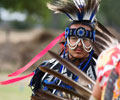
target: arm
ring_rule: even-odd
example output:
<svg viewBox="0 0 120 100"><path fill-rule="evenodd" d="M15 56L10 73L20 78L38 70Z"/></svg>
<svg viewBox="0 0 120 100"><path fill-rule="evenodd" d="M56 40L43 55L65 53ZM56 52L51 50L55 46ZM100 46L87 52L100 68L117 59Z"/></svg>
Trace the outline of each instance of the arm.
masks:
<svg viewBox="0 0 120 100"><path fill-rule="evenodd" d="M53 76L50 75L41 71L39 68L41 66L42 66L46 67L51 68L55 67L57 63L54 63L57 61L50 59L52 60L45 61L41 64L40 65L34 72L35 72L35 74L31 80L30 85L33 89L31 90L34 92L38 90L39 89L43 89L44 86L43 85L45 80L48 81L50 81L51 80L52 82Z"/></svg>
<svg viewBox="0 0 120 100"><path fill-rule="evenodd" d="M38 67L34 72L35 74L32 78L30 82L30 85L29 85L32 89L33 92L39 90L37 89L41 89L42 86L41 81L42 77L44 76L44 72L40 71L40 69Z"/></svg>
<svg viewBox="0 0 120 100"><path fill-rule="evenodd" d="M93 89L93 92L89 100L101 100L101 89L99 85L99 81L97 80L95 85Z"/></svg>

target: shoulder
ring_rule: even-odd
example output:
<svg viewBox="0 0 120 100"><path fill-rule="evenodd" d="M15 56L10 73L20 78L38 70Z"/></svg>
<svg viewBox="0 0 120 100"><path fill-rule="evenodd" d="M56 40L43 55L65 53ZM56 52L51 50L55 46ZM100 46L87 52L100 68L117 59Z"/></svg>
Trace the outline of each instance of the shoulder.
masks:
<svg viewBox="0 0 120 100"><path fill-rule="evenodd" d="M50 60L43 61L39 66L40 68L40 66L47 67L51 69L59 69L59 68L61 65L58 60L54 59L50 59Z"/></svg>
<svg viewBox="0 0 120 100"><path fill-rule="evenodd" d="M46 60L41 63L40 66L46 66L50 64L52 64L56 62L56 59L49 59L51 60Z"/></svg>

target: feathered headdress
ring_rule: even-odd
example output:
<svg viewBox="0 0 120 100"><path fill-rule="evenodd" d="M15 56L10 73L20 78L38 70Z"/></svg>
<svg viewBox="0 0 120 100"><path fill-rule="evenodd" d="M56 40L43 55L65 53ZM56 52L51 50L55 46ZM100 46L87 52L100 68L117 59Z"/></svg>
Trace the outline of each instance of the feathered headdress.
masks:
<svg viewBox="0 0 120 100"><path fill-rule="evenodd" d="M97 21L96 16L96 14L99 8L100 4L100 1L102 0L57 0L55 4L48 3L47 5L49 9L55 12L56 13L62 13L66 14L69 18L70 19L73 21L88 21L93 27L93 25L96 27L94 27L96 31L95 39L94 43L92 43L94 49L97 55L98 55L104 50L108 48L112 45L114 45L118 44L118 40L114 35L114 33L109 32L101 23Z"/></svg>
<svg viewBox="0 0 120 100"><path fill-rule="evenodd" d="M71 20L76 21L80 21L87 20L91 22L92 23L94 21L96 13L99 7L100 0L57 0L55 4L52 4L48 3L47 5L49 9L54 11L56 13L65 13Z"/></svg>

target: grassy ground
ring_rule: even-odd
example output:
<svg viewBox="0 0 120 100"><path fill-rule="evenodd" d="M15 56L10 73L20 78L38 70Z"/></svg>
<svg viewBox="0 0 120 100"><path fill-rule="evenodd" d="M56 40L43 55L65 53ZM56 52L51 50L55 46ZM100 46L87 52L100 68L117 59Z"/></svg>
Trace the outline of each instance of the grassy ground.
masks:
<svg viewBox="0 0 120 100"><path fill-rule="evenodd" d="M32 94L30 87L28 86L30 79L31 78L27 79L26 79L17 83L14 83L10 85L2 85L4 86L0 85L0 100L30 100L31 92ZM6 74L0 74L0 80L1 78L0 82L2 80L7 80L7 75ZM4 76L6 75L6 77Z"/></svg>
<svg viewBox="0 0 120 100"><path fill-rule="evenodd" d="M31 95L30 89L27 87L21 86L23 85L19 86L15 86L17 85L13 86L9 85L10 86L0 86L0 100L31 100L29 99L30 97L30 93Z"/></svg>

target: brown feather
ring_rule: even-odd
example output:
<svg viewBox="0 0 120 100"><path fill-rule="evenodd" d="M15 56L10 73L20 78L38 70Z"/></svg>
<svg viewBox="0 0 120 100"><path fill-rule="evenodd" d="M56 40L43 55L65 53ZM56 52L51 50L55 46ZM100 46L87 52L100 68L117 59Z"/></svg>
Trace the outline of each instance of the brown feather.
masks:
<svg viewBox="0 0 120 100"><path fill-rule="evenodd" d="M62 64L66 67L72 72L75 74L77 74L82 80L83 78L85 82L86 81L88 84L92 83L90 84L94 84L96 83L83 72L80 70L74 65L70 62L69 62L62 58L58 55L55 53L51 51L47 51L55 58Z"/></svg>
<svg viewBox="0 0 120 100"><path fill-rule="evenodd" d="M103 30L98 29L100 30L97 29L96 31L96 35L98 35L98 36L103 38L109 42L111 42L111 39L107 36L109 35L105 35L107 34L102 31Z"/></svg>
<svg viewBox="0 0 120 100"><path fill-rule="evenodd" d="M73 96L78 97L84 99L86 99L81 95L80 94L68 89L58 86L51 84L52 85L45 84L46 87L47 85L47 87L52 89L56 89L60 91L62 91Z"/></svg>
<svg viewBox="0 0 120 100"><path fill-rule="evenodd" d="M108 44L108 41L103 38L100 37L96 35L95 40L95 42L99 42L100 44L105 46L109 46L110 41Z"/></svg>
<svg viewBox="0 0 120 100"><path fill-rule="evenodd" d="M97 57L101 52L101 51L98 46L95 42L93 43L94 42L91 43L93 48L94 49L96 54L97 54Z"/></svg>
<svg viewBox="0 0 120 100"><path fill-rule="evenodd" d="M59 78L60 79L65 83L75 88L80 94L86 96L84 97L89 97L91 95L92 91L86 88L72 80L65 76L64 76L61 74L57 72L46 67L41 67L43 66L39 67L41 71L46 72L48 72L50 74L54 75L54 76Z"/></svg>
<svg viewBox="0 0 120 100"><path fill-rule="evenodd" d="M113 33L109 32L107 28L106 28L99 22L97 22L96 29L96 33L95 42L93 44L93 48L94 46L95 50L98 54L102 52L104 50L114 45L117 45L118 43L118 39L116 38L115 37Z"/></svg>
<svg viewBox="0 0 120 100"><path fill-rule="evenodd" d="M67 100L67 99L60 97L57 96L50 93L46 92L42 90L38 90L38 91L34 93L39 96L41 99L42 97L42 100ZM44 97L45 98L43 98L43 97Z"/></svg>
<svg viewBox="0 0 120 100"><path fill-rule="evenodd" d="M84 14L83 14L85 17L85 13L89 12L93 13L92 12L94 9L96 15L97 9L98 7L99 9L99 4L100 0L85 0L86 6L85 4L82 8L78 8L73 1L74 0L57 0L54 4L48 3L47 2L47 6L48 8L56 13L61 13L61 12L66 14L70 14L70 16L74 17L71 19L76 20L80 20L75 18L78 18L78 13L81 13L83 10ZM86 20L90 20L88 19L90 18L86 19Z"/></svg>
<svg viewBox="0 0 120 100"><path fill-rule="evenodd" d="M97 12L97 8L100 8L98 7L99 5L101 0L87 0L86 3L86 5L85 10L88 11L95 9L96 9Z"/></svg>
<svg viewBox="0 0 120 100"><path fill-rule="evenodd" d="M64 13L68 13L72 14L78 12L78 10L74 4L70 2L63 2L59 0L61 2L57 2L56 4L47 3L47 7L51 10L55 11L55 13L59 13L60 12Z"/></svg>
<svg viewBox="0 0 120 100"><path fill-rule="evenodd" d="M31 96L31 100L47 100L45 99L44 99L38 96Z"/></svg>
<svg viewBox="0 0 120 100"><path fill-rule="evenodd" d="M97 21L98 27L99 28L105 33L103 34L107 33L106 34L114 38L116 37L112 34L112 33L108 31L108 29L103 26L99 21Z"/></svg>
<svg viewBox="0 0 120 100"><path fill-rule="evenodd" d="M85 5L88 5L84 8L88 11L90 10L93 9L93 7L94 7L96 3L95 0L88 0L87 4Z"/></svg>
<svg viewBox="0 0 120 100"><path fill-rule="evenodd" d="M104 50L106 49L105 45L102 44L102 43L95 41L94 45L95 43L98 47L99 50L100 48L100 53Z"/></svg>

